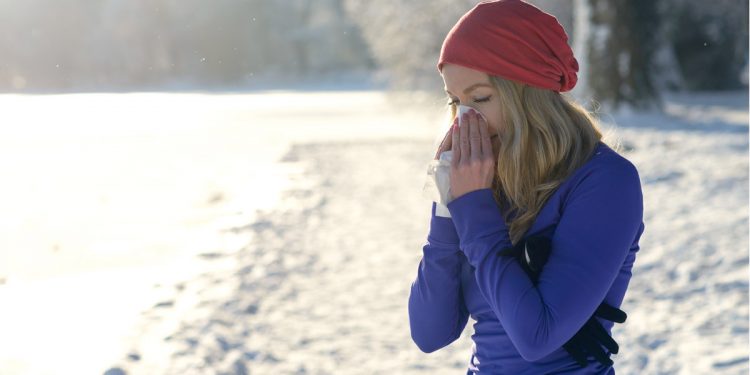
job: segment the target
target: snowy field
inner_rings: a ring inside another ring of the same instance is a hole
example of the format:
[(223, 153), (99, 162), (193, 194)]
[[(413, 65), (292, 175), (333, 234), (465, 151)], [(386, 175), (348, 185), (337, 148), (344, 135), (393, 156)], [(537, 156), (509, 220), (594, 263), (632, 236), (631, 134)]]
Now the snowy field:
[[(212, 272), (225, 274), (238, 266), (233, 254), (250, 243), (250, 232), (233, 232), (226, 229), (254, 222), (256, 210), (274, 207), (294, 165), (277, 162), (292, 143), (381, 138), (390, 135), (423, 139), (429, 131), (423, 114), (407, 110), (394, 111), (382, 92), (318, 92), (307, 89), (303, 92), (275, 91), (251, 94), (162, 94), (158, 93), (49, 95), (39, 96), (0, 95), (0, 169), (3, 175), (0, 238), (0, 374), (100, 374), (132, 349), (130, 342), (150, 333), (173, 329), (182, 318), (199, 316), (191, 301), (204, 299), (206, 294), (194, 294), (198, 276)], [(167, 310), (179, 316), (153, 325), (153, 317)], [(142, 361), (158, 359), (164, 345), (156, 344)], [(137, 328), (146, 323), (148, 330)]]
[[(457, 342), (432, 354), (421, 353), (410, 339), (407, 310), (408, 291), (416, 273), (429, 223), (430, 203), (420, 196), (427, 163), (432, 157), (443, 125), (440, 105), (415, 110), (406, 102), (389, 102), (381, 91), (211, 95), (205, 94), (161, 94), (30, 96), (0, 96), (0, 164), (5, 180), (0, 206), (4, 212), (0, 259), (0, 374), (418, 374), (463, 374), (471, 354), (471, 322)], [(627, 322), (612, 329), (622, 351), (614, 357), (617, 374), (747, 374), (748, 369), (748, 97), (746, 93), (671, 95), (664, 114), (636, 113), (604, 116), (611, 143), (622, 142), (622, 154), (637, 166), (643, 183), (646, 228), (622, 309), (629, 313)]]

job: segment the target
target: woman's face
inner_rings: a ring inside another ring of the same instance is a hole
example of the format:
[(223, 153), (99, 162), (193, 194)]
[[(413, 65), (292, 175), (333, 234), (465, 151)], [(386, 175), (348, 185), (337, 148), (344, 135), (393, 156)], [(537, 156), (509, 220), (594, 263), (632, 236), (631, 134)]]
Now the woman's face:
[(489, 82), (489, 77), (486, 73), (458, 65), (452, 64), (444, 64), (441, 72), (445, 85), (445, 89), (450, 101), (457, 105), (462, 104), (473, 108), (481, 113), (487, 121), (489, 126), (489, 133), (491, 137), (493, 147), (494, 155), (497, 156), (499, 151), (500, 138), (494, 136), (500, 134), (502, 129), (501, 124), (501, 114), (497, 91), (493, 85)]

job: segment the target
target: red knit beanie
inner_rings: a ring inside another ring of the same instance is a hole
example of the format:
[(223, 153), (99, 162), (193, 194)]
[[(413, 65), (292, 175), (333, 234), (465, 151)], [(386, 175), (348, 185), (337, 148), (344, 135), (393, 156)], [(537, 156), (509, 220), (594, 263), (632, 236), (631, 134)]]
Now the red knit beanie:
[(519, 0), (494, 0), (480, 2), (464, 15), (459, 20), (448, 33), (443, 43), (437, 67), (440, 72), (444, 63), (452, 63), (533, 86), (558, 92), (571, 90), (577, 82), (578, 63), (568, 43), (568, 37), (563, 28), (555, 17), (526, 2)]

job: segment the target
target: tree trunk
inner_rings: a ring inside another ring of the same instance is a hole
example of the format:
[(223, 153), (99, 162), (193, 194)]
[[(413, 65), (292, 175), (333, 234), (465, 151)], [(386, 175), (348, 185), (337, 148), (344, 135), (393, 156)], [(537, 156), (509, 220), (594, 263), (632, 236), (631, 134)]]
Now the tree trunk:
[(587, 66), (586, 82), (591, 94), (596, 100), (613, 109), (626, 105), (635, 109), (661, 108), (661, 101), (652, 81), (652, 61), (657, 43), (655, 36), (658, 30), (658, 16), (655, 0), (588, 0), (590, 12), (590, 30), (586, 43), (589, 61), (583, 61)]

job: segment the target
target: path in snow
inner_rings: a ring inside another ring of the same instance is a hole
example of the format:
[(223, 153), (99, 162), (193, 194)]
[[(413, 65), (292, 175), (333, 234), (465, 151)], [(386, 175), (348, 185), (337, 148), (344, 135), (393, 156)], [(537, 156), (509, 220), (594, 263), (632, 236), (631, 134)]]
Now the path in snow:
[[(142, 339), (118, 366), (130, 373), (205, 374), (463, 374), (471, 353), (472, 322), (455, 343), (432, 354), (421, 353), (410, 339), (407, 310), (408, 291), (416, 273), (428, 227), (430, 203), (421, 197), (425, 168), (434, 151), (434, 141), (394, 138), (354, 142), (322, 142), (294, 145), (282, 159), (293, 170), (291, 188), (282, 193), (279, 207), (259, 212), (255, 222), (227, 230), (250, 233), (252, 240), (221, 269), (186, 283), (176, 295), (186, 313), (173, 306), (156, 307), (152, 313), (176, 321), (170, 331), (154, 332), (154, 326), (145, 325)], [(643, 184), (646, 227), (622, 309), (629, 313), (627, 322), (612, 329), (622, 349), (614, 358), (618, 374), (746, 374), (748, 370), (748, 130), (747, 95), (724, 97), (677, 96), (670, 98), (666, 114), (616, 115), (617, 133), (625, 149), (620, 153), (637, 165)]]

